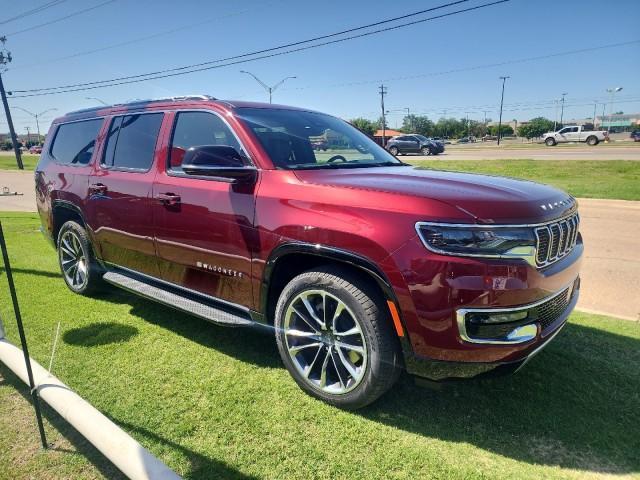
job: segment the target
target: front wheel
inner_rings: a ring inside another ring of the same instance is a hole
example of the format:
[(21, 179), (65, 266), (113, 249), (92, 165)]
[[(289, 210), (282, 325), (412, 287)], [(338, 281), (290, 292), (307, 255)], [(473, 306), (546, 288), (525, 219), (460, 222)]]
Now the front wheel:
[(95, 260), (89, 239), (85, 230), (81, 225), (73, 221), (67, 221), (61, 228), (58, 235), (57, 246), (60, 269), (65, 282), (70, 290), (76, 293), (84, 295), (92, 295), (101, 285), (101, 269)]
[(389, 148), (389, 153), (393, 155), (394, 156), (398, 156), (399, 154), (399, 149), (397, 147), (393, 146)]
[(591, 146), (594, 146), (598, 144), (599, 142), (597, 137), (595, 136), (589, 136), (586, 141), (587, 144)]
[(545, 140), (545, 144), (548, 146), (555, 146), (556, 144), (555, 138), (549, 137)]
[(297, 276), (285, 287), (276, 306), (275, 319), (275, 329), (278, 348), (284, 364), (298, 385), (307, 393), (326, 402), (341, 408), (350, 409), (360, 408), (374, 401), (389, 389), (397, 379), (400, 372), (399, 348), (397, 338), (391, 326), (388, 313), (380, 294), (360, 278), (351, 275), (349, 271), (334, 267), (309, 271)]
[(422, 155), (427, 156), (431, 155), (431, 149), (428, 147), (422, 147), (421, 150)]

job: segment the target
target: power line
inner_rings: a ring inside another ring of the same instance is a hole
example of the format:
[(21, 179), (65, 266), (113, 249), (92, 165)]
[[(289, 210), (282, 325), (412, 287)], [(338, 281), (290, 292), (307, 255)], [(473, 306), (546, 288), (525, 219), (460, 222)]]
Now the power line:
[(40, 12), (57, 5), (66, 1), (67, 0), (54, 0), (40, 6), (27, 11), (21, 13), (15, 16), (5, 20), (0, 21), (0, 25), (2, 25)]
[[(18, 96), (14, 98), (80, 91), (86, 89), (77, 87), (90, 87), (85, 90), (105, 87), (170, 77), (228, 66), (251, 61), (279, 56), (363, 37), (394, 30), (429, 21), (508, 2), (509, 0), (500, 0), (450, 12), (443, 14), (397, 25), (302, 47), (289, 48), (338, 36), (405, 18), (444, 8), (469, 1), (470, 0), (460, 0), (409, 14), (330, 34), (234, 56), (180, 67), (141, 74), (116, 78), (105, 80), (43, 88), (24, 90), (17, 90), (13, 93), (20, 93), (41, 92), (53, 90), (60, 91)], [(267, 54), (265, 53), (290, 48), (285, 51)], [(245, 57), (255, 57), (249, 59)]]
[(559, 57), (624, 46), (640, 43), (640, 39), (633, 40), (578, 49), (559, 52), (550, 54), (503, 61), (466, 67), (462, 67), (443, 71), (392, 77), (384, 79), (375, 79), (336, 83), (328, 85), (324, 87), (306, 86), (284, 89), (294, 91), (307, 89), (326, 88), (372, 84), (376, 84), (382, 82), (389, 83), (387, 82), (402, 81), (451, 74), (509, 65), (529, 62)]
[(115, 2), (117, 0), (108, 0), (104, 2), (97, 5), (74, 12), (62, 17), (43, 23), (7, 34), (6, 36), (11, 37), (23, 33), (27, 32), (50, 25), (73, 17), (96, 9), (111, 3)]

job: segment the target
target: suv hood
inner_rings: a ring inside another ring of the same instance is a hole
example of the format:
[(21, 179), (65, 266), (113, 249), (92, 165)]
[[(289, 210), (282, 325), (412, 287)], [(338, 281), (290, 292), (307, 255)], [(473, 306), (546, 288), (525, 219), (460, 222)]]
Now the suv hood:
[(295, 174), (302, 182), (412, 196), (444, 202), (472, 216), (480, 223), (514, 224), (525, 223), (541, 223), (563, 216), (576, 208), (575, 199), (566, 193), (549, 186), (529, 181), (503, 177), (455, 172), (421, 169), (405, 166), (396, 167), (376, 167), (329, 170), (296, 170)]

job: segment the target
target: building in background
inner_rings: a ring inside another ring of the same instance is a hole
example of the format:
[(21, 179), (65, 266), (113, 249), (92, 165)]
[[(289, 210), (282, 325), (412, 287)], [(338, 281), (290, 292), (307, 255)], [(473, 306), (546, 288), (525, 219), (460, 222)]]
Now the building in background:
[(596, 117), (596, 128), (601, 129), (609, 129), (613, 132), (627, 132), (639, 129), (640, 127), (640, 113), (633, 113), (631, 114), (615, 114)]

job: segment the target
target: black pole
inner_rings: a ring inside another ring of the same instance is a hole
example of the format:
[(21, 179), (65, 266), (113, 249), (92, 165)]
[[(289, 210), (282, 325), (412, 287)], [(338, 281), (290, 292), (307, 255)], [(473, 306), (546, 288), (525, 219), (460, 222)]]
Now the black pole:
[(500, 143), (501, 133), (501, 124), (503, 108), (504, 91), (505, 87), (505, 82), (507, 78), (511, 78), (508, 76), (502, 76), (499, 78), (503, 80), (502, 88), (501, 101), (500, 105), (499, 122), (497, 136), (497, 145), (501, 144)]
[(34, 407), (43, 449), (47, 449), (47, 443), (40, 409), (39, 398), (35, 386), (26, 339), (13, 278), (2, 225), (0, 221), (0, 246), (2, 253), (8, 283), (19, 334), (27, 371), (32, 402)]
[(387, 92), (386, 93), (386, 89), (383, 84), (380, 87), (381, 102), (382, 120), (382, 146), (384, 149), (386, 142), (386, 120), (384, 102), (384, 97)]
[(17, 165), (20, 170), (24, 169), (19, 146), (13, 123), (4, 87), (1, 72), (0, 74), (0, 95), (1, 95), (7, 120), (17, 162)]

